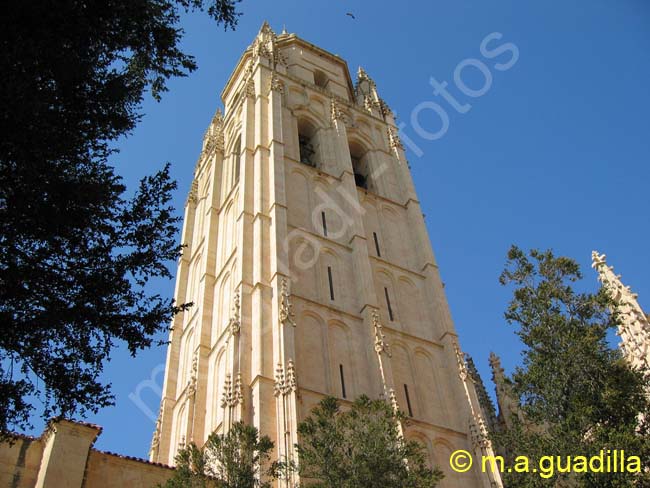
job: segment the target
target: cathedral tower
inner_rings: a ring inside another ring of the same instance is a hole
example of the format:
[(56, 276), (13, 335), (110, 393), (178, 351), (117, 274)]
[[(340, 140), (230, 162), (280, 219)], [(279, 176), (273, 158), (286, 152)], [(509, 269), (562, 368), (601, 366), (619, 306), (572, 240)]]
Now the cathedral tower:
[[(345, 402), (363, 394), (384, 399), (410, 416), (403, 435), (420, 440), (428, 449), (431, 461), (441, 467), (447, 475), (441, 486), (478, 487), (502, 486), (498, 476), (479, 474), (480, 467), (462, 475), (449, 470), (449, 454), (461, 448), (479, 455), (492, 453), (474, 385), (458, 343), (420, 207), (392, 113), (369, 75), (360, 67), (354, 85), (344, 60), (291, 34), (276, 35), (265, 22), (252, 45), (244, 53), (221, 94), (225, 112), (217, 111), (206, 133), (185, 210), (182, 242), (186, 245), (179, 266), (175, 296), (178, 303), (193, 302), (191, 310), (175, 318), (171, 335), (160, 414), (150, 453), (151, 460), (172, 465), (178, 448), (191, 441), (201, 445), (212, 431), (225, 432), (234, 421), (250, 422), (275, 441), (278, 458), (294, 459), (298, 424), (324, 395), (333, 395)], [(296, 480), (281, 480), (279, 486), (294, 487)]]

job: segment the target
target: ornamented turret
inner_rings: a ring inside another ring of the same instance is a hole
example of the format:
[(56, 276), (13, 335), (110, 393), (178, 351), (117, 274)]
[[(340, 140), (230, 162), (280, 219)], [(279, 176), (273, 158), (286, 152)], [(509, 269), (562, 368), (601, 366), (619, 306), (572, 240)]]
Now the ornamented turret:
[(253, 50), (253, 58), (262, 57), (267, 59), (271, 62), (271, 66), (274, 70), (279, 64), (286, 65), (286, 60), (276, 45), (277, 40), (277, 36), (268, 23), (265, 20), (257, 36), (249, 48)]
[(470, 377), (474, 383), (478, 399), (487, 427), (490, 432), (495, 432), (497, 429), (496, 409), (491, 399), (488, 394), (484, 383), (476, 367), (472, 357), (466, 352), (465, 356), (467, 367)]
[(379, 96), (375, 82), (370, 77), (362, 67), (358, 67), (357, 82), (355, 86), (355, 98), (358, 105), (363, 107), (370, 113), (394, 125), (394, 115), (384, 100)]
[(625, 357), (634, 368), (643, 372), (646, 376), (650, 375), (650, 322), (637, 301), (637, 294), (633, 293), (629, 286), (625, 286), (620, 280), (620, 275), (615, 275), (613, 267), (607, 265), (605, 254), (601, 254), (592, 250), (592, 266), (598, 273), (599, 280), (613, 302), (613, 313), (618, 317), (618, 329), (617, 333), (621, 338), (620, 346)]
[(519, 402), (510, 384), (505, 377), (504, 370), (501, 366), (501, 360), (495, 353), (491, 352), (489, 358), (490, 365), (493, 373), (492, 379), (496, 387), (497, 400), (499, 408), (499, 419), (503, 424), (506, 429), (510, 429), (513, 424), (513, 418), (516, 417), (523, 423), (523, 413), (520, 407)]
[(224, 147), (223, 118), (223, 114), (218, 108), (204, 136), (203, 145), (203, 151), (205, 154), (209, 154), (214, 150), (219, 151), (223, 153)]

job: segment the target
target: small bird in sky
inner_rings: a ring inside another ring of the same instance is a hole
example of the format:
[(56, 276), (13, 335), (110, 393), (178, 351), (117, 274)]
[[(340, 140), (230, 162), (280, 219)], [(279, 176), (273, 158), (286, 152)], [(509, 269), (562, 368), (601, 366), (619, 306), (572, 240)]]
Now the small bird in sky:
[(348, 12), (345, 14), (353, 19), (357, 19), (356, 18), (352, 13)]

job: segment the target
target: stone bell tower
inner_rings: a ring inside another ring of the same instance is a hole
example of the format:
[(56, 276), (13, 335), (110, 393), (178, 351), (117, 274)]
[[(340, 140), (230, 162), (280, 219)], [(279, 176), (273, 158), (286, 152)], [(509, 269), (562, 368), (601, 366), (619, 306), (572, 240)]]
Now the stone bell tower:
[[(212, 431), (226, 432), (235, 420), (250, 422), (275, 441), (278, 458), (294, 459), (298, 424), (324, 395), (333, 395), (346, 402), (364, 393), (373, 398), (383, 398), (410, 416), (403, 435), (419, 440), (427, 447), (431, 462), (440, 466), (447, 475), (442, 487), (502, 487), (499, 476), (481, 474), (477, 468), (461, 475), (449, 469), (449, 453), (462, 448), (479, 455), (492, 453), (473, 382), (460, 349), (394, 117), (369, 75), (359, 67), (356, 84), (352, 83), (346, 61), (292, 34), (275, 34), (266, 22), (250, 47), (244, 52), (221, 94), (225, 111), (216, 113), (206, 133), (185, 210), (182, 242), (186, 245), (179, 266), (175, 296), (178, 302), (193, 302), (194, 307), (174, 320), (159, 418), (150, 453), (151, 460), (172, 465), (178, 449), (189, 441), (201, 445)], [(297, 479), (280, 480), (277, 486), (294, 487)]]

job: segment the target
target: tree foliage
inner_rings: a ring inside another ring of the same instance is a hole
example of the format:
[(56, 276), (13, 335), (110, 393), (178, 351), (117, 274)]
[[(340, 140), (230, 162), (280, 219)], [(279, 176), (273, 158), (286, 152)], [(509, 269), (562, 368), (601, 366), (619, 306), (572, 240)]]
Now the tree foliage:
[(342, 410), (338, 401), (331, 397), (324, 398), (312, 411), (309, 417), (299, 424), (298, 431), (301, 440), (297, 446), (299, 457), (299, 472), (302, 479), (314, 480), (307, 485), (319, 488), (359, 488), (363, 487), (428, 488), (435, 486), (442, 477), (440, 470), (428, 468), (424, 447), (419, 442), (400, 439), (397, 422), (404, 419), (402, 415), (393, 413), (391, 407), (381, 400), (371, 400), (364, 395), (351, 404), (350, 410)]
[(171, 276), (165, 263), (179, 255), (175, 235), (178, 221), (169, 202), (176, 183), (170, 180), (168, 166), (143, 180), (134, 196), (127, 197), (125, 187), (109, 161), (117, 139), (129, 133), (137, 125), (141, 101), (146, 90), (159, 99), (170, 77), (183, 76), (197, 68), (192, 57), (179, 50), (183, 32), (179, 25), (179, 13), (188, 9), (204, 9), (227, 28), (237, 25), (236, 0), (95, 0), (33, 1), (7, 4), (0, 19), (0, 76), (0, 291), (0, 436), (10, 428), (28, 427), (36, 396), (45, 404), (43, 415), (71, 415), (111, 404), (110, 388), (97, 379), (116, 341), (124, 341), (132, 353), (151, 344), (153, 335), (167, 326), (170, 317), (181, 309), (168, 299), (147, 292), (145, 285), (152, 278)]
[(168, 488), (270, 488), (274, 479), (279, 475), (280, 463), (270, 462), (270, 457), (274, 444), (267, 436), (259, 437), (258, 429), (237, 421), (226, 435), (212, 433), (201, 450), (193, 443), (180, 451), (176, 458), (176, 470), (173, 476), (163, 487)]
[(512, 381), (523, 408), (525, 425), (515, 420), (515, 428), (495, 436), (496, 443), (507, 448), (511, 456), (525, 455), (534, 461), (543, 456), (561, 456), (566, 467), (566, 456), (591, 456), (599, 454), (600, 450), (624, 450), (627, 456), (635, 455), (641, 458), (646, 473), (636, 474), (579, 473), (563, 474), (555, 472), (551, 479), (543, 479), (536, 475), (505, 473), (506, 487), (559, 486), (612, 487), (650, 486), (650, 440), (648, 426), (650, 407), (645, 393), (650, 386), (640, 373), (632, 370), (616, 348), (610, 346), (607, 335), (616, 327), (616, 317), (608, 311), (610, 303), (606, 293), (580, 293), (574, 288), (582, 277), (578, 264), (569, 258), (556, 256), (550, 251), (531, 250), (528, 254), (513, 245), (509, 252), (506, 266), (500, 278), (501, 284), (513, 287), (513, 298), (505, 314), (507, 321), (517, 326), (517, 334), (524, 344), (523, 365), (515, 371)]

